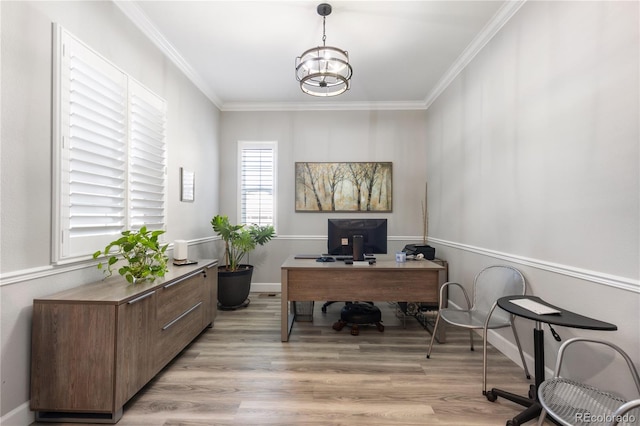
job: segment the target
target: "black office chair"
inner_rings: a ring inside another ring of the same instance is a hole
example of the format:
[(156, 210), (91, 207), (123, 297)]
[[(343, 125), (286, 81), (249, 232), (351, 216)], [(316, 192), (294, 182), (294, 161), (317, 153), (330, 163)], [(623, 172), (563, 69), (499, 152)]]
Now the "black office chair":
[[(331, 305), (332, 304), (339, 302), (337, 301), (326, 301), (321, 308), (322, 313), (326, 313), (327, 311), (327, 307)], [(370, 301), (363, 302), (369, 304), (374, 305), (374, 303)], [(354, 302), (348, 301), (344, 304), (347, 305), (352, 303)]]
[[(327, 311), (327, 307), (334, 303), (336, 303), (336, 301), (326, 301), (321, 308), (321, 311), (324, 313), (328, 312)], [(349, 302), (345, 302), (345, 304), (347, 303)]]

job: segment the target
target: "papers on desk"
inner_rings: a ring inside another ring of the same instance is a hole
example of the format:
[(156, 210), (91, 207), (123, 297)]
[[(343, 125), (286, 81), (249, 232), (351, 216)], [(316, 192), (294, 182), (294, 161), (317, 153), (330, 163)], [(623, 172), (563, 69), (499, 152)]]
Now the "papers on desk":
[(521, 307), (539, 315), (557, 315), (561, 313), (559, 310), (550, 307), (546, 305), (542, 304), (530, 299), (522, 298), (524, 299), (514, 299), (510, 300), (510, 302)]

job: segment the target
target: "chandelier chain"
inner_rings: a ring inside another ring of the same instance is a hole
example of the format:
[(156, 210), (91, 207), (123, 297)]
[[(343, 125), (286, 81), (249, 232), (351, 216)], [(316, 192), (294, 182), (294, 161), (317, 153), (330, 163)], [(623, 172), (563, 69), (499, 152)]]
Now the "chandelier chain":
[(326, 16), (323, 16), (323, 35), (322, 39), (323, 43), (323, 46), (326, 46)]

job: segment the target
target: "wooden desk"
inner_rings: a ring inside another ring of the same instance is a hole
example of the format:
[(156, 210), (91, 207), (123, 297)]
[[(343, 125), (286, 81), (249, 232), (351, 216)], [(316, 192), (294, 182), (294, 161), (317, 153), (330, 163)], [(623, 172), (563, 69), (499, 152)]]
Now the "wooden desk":
[(341, 261), (321, 263), (311, 259), (296, 259), (291, 255), (281, 266), (281, 341), (288, 341), (294, 317), (289, 311), (289, 301), (351, 300), (394, 301), (414, 301), (438, 303), (439, 283), (439, 272), (445, 268), (427, 260), (396, 263), (394, 257), (378, 257), (376, 264), (348, 265)]

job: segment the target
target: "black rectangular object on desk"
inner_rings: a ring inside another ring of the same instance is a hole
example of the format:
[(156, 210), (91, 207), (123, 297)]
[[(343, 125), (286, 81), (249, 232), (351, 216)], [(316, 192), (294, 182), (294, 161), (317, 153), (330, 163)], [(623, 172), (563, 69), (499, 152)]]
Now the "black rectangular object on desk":
[(364, 239), (363, 235), (353, 235), (353, 260), (356, 261), (363, 261), (364, 259), (364, 255), (363, 251), (364, 245)]
[(435, 257), (435, 248), (428, 245), (407, 244), (402, 251), (403, 251), (409, 255), (415, 255), (422, 254), (426, 260), (433, 260)]

